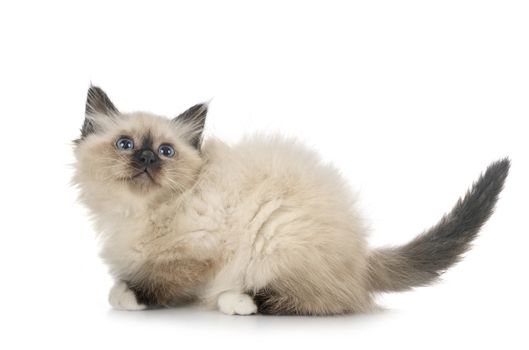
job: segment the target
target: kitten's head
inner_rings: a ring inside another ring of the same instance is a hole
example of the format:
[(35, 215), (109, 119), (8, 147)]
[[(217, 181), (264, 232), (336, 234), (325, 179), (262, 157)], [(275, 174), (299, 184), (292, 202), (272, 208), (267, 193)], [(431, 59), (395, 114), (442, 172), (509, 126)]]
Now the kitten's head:
[(183, 192), (193, 184), (202, 165), (202, 159), (200, 151), (202, 136), (207, 109), (207, 104), (195, 105), (174, 119), (169, 119), (144, 112), (120, 113), (102, 89), (93, 86), (88, 89), (85, 120), (81, 129), (81, 137), (75, 141), (76, 173), (74, 180), (85, 192), (93, 192), (106, 193), (111, 196), (126, 193), (146, 195), (159, 192), (170, 193)]

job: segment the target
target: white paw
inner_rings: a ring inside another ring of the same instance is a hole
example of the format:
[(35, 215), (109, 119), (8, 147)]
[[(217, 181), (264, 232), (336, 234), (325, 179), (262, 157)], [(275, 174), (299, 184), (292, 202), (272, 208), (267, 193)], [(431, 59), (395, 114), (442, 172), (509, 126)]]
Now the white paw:
[(224, 292), (219, 296), (218, 301), (218, 306), (220, 311), (226, 314), (231, 315), (248, 315), (253, 314), (257, 312), (257, 307), (254, 302), (252, 298), (248, 295), (235, 292)]
[(146, 306), (137, 302), (135, 294), (130, 290), (124, 282), (120, 281), (114, 284), (110, 291), (109, 296), (109, 302), (113, 308), (120, 310), (142, 310), (146, 308)]

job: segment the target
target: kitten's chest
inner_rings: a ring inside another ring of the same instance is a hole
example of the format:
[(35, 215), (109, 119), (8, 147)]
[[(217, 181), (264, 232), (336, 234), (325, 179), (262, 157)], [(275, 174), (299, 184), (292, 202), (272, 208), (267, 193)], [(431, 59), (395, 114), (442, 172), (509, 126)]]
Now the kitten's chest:
[(134, 269), (145, 261), (148, 251), (143, 241), (148, 237), (148, 233), (152, 232), (152, 226), (147, 217), (141, 218), (136, 218), (128, 216), (120, 216), (116, 215), (110, 219), (106, 219), (109, 223), (103, 229), (105, 232), (105, 237), (100, 255), (110, 267), (111, 271), (116, 275), (122, 275), (125, 271), (129, 271)]
[(147, 212), (141, 215), (116, 218), (113, 227), (113, 231), (105, 241), (101, 255), (110, 266), (115, 275), (130, 275), (142, 270), (146, 265), (150, 266), (168, 262), (196, 260), (210, 260), (215, 256), (219, 243), (219, 232), (221, 225), (220, 221), (212, 219), (212, 215), (206, 210), (193, 210), (167, 205), (157, 209)]

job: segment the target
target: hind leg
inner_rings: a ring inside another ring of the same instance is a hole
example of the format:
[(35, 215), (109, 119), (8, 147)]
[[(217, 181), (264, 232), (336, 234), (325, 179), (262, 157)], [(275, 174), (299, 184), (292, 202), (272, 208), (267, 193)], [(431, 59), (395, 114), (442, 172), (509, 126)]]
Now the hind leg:
[(256, 306), (259, 313), (277, 315), (332, 315), (365, 312), (370, 310), (374, 307), (371, 297), (362, 285), (356, 285), (355, 281), (347, 278), (337, 281), (332, 275), (330, 278), (298, 275), (290, 275), (276, 280), (270, 283), (265, 287), (251, 293)]
[(252, 264), (249, 269), (246, 277), (248, 292), (253, 297), (259, 313), (268, 314), (328, 315), (362, 312), (372, 309), (373, 305), (372, 298), (366, 287), (366, 263), (360, 248), (356, 250), (344, 243), (345, 247), (333, 247), (332, 252), (319, 246), (317, 250), (311, 245), (284, 249), (280, 247)]

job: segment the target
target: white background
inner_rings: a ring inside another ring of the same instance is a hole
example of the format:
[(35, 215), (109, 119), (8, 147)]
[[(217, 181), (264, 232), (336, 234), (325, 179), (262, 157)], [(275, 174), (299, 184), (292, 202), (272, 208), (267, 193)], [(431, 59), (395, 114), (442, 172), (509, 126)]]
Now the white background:
[[(277, 2), (273, 1), (147, 2), (1, 1), (0, 6), (0, 114), (1, 171), (0, 294), (0, 348), (74, 348), (103, 349), (114, 345), (125, 349), (257, 348), (382, 348), (431, 349), (492, 347), (514, 349), (528, 348), (528, 250), (529, 142), (526, 121), (529, 116), (529, 11), (527, 1), (457, 1), (445, 1)], [(445, 274), (443, 283), (406, 293), (382, 296), (379, 301), (388, 310), (370, 315), (323, 318), (279, 317), (232, 317), (192, 308), (131, 313), (111, 311), (105, 299), (111, 282), (99, 258), (96, 238), (70, 184), (72, 155), (70, 141), (77, 137), (83, 118), (85, 95), (90, 81), (103, 87), (121, 110), (149, 110), (172, 117), (195, 103), (213, 98), (206, 130), (234, 143), (245, 132), (277, 130), (300, 138), (341, 169), (361, 196), (361, 207), (372, 227), (372, 245), (403, 243), (440, 219), (492, 160), (509, 155), (513, 162), (512, 170), (496, 212), (463, 262)]]

